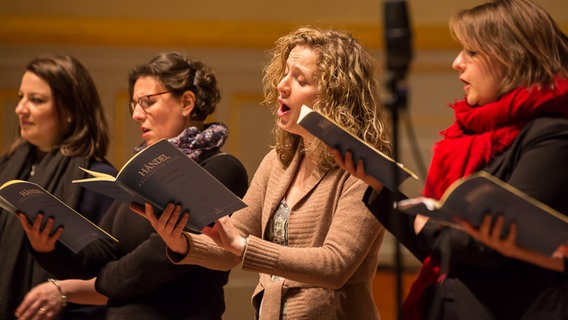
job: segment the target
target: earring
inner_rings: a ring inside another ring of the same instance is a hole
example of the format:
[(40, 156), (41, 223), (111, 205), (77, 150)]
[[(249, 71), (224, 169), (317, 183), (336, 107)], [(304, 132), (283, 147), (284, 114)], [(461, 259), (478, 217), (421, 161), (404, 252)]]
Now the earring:
[(67, 123), (70, 124), (72, 122), (72, 118), (69, 116), (67, 119)]

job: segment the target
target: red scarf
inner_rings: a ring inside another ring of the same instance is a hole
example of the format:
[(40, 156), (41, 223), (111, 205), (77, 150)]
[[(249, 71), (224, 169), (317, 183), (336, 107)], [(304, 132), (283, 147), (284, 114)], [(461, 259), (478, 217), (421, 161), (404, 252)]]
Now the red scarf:
[[(451, 106), (454, 110), (456, 119), (453, 125), (441, 132), (443, 139), (434, 145), (434, 153), (429, 171), (426, 180), (424, 195), (431, 198), (440, 199), (444, 191), (456, 180), (483, 168), (498, 155), (506, 150), (528, 122), (544, 115), (556, 114), (560, 116), (568, 117), (568, 79), (557, 78), (554, 82), (554, 88), (539, 88), (535, 86), (528, 88), (520, 87), (508, 93), (495, 102), (479, 107), (470, 107), (465, 100), (458, 102)], [(403, 306), (403, 313), (404, 319), (422, 319), (426, 317), (423, 310), (424, 292), (427, 288), (442, 281), (446, 276), (439, 274), (439, 264), (429, 256), (424, 261), (419, 276), (412, 286)]]

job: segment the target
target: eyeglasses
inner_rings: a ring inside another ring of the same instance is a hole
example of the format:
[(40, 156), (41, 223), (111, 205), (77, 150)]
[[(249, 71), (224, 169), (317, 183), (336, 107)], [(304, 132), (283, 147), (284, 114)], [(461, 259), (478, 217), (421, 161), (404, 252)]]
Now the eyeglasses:
[(132, 114), (134, 110), (137, 105), (141, 105), (140, 106), (145, 113), (147, 108), (148, 108), (156, 102), (154, 100), (153, 102), (150, 98), (155, 96), (162, 95), (167, 93), (171, 93), (171, 91), (163, 91), (165, 92), (161, 92), (153, 94), (145, 95), (141, 97), (136, 100), (132, 100), (129, 104), (129, 106), (131, 114)]

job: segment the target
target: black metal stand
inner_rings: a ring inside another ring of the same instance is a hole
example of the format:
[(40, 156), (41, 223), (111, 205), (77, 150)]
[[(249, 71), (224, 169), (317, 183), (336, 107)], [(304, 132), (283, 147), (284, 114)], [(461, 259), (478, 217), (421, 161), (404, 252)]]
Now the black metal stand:
[[(399, 155), (399, 112), (406, 109), (408, 100), (407, 95), (408, 91), (403, 79), (400, 79), (394, 76), (389, 76), (386, 87), (389, 92), (389, 98), (386, 102), (386, 105), (390, 112), (391, 119), (392, 141), (393, 160), (398, 161)], [(402, 250), (398, 239), (395, 243), (395, 279), (397, 311), (397, 319), (402, 319), (403, 287), (403, 273)], [(400, 179), (398, 175), (398, 171), (394, 165), (393, 166), (395, 181), (395, 185), (399, 185)], [(391, 219), (396, 224), (393, 226), (394, 230), (400, 230), (401, 227), (398, 219)], [(395, 216), (399, 214), (394, 206), (390, 206), (391, 210), (389, 214)], [(394, 203), (394, 200), (389, 202)]]
[[(384, 10), (383, 12), (387, 75), (386, 89), (389, 95), (386, 105), (390, 111), (392, 124), (391, 128), (392, 132), (393, 159), (398, 162), (399, 152), (399, 112), (407, 108), (408, 94), (405, 79), (413, 53), (411, 40), (412, 36), (406, 0), (384, 0)], [(403, 270), (401, 245), (397, 239), (395, 246), (395, 264), (396, 286), (397, 318), (402, 320), (403, 286)], [(389, 214), (391, 215), (393, 223), (392, 227), (396, 234), (401, 234), (401, 225), (398, 212), (395, 207), (391, 205)], [(402, 182), (395, 164), (393, 164), (395, 183), (396, 187)], [(392, 197), (390, 203), (394, 203), (396, 192), (391, 192)]]

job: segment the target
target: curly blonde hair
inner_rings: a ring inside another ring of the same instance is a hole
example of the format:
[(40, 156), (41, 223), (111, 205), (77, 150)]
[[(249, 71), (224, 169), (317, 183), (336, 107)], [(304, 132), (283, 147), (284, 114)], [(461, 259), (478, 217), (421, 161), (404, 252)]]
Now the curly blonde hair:
[[(274, 115), (278, 107), (278, 84), (285, 75), (286, 60), (294, 47), (299, 46), (310, 48), (317, 56), (316, 64), (318, 69), (316, 73), (319, 93), (312, 107), (339, 123), (356, 135), (386, 154), (390, 154), (390, 146), (382, 102), (379, 95), (379, 86), (375, 72), (377, 64), (375, 60), (351, 34), (334, 30), (326, 30), (310, 27), (301, 27), (295, 31), (278, 39), (275, 47), (270, 52), (272, 58), (265, 68), (263, 78), (264, 102)], [(302, 141), (300, 136), (285, 131), (276, 125), (274, 129), (276, 151), (281, 161), (286, 165), (290, 163), (297, 149), (302, 148), (315, 161), (320, 169), (327, 170), (337, 166), (331, 155), (327, 152), (326, 147), (320, 140), (316, 139), (312, 142)]]

